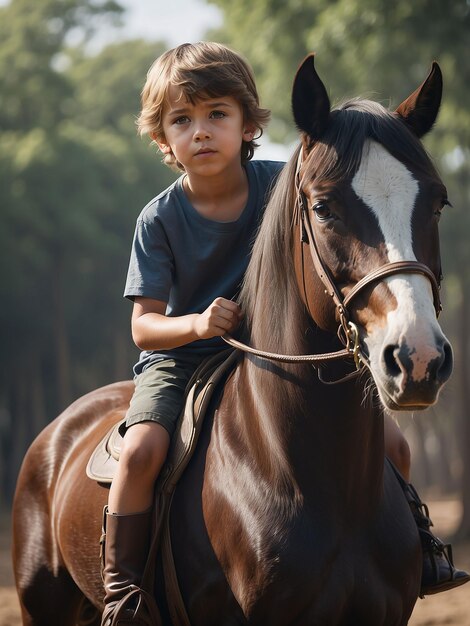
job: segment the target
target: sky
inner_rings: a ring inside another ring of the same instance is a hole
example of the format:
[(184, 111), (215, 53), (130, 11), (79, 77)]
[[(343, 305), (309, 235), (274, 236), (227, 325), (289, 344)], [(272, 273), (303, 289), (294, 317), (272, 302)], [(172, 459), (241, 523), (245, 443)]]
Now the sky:
[[(169, 48), (187, 42), (195, 42), (201, 40), (209, 29), (220, 26), (223, 20), (221, 11), (213, 5), (208, 4), (202, 0), (117, 0), (125, 7), (126, 11), (123, 17), (124, 27), (119, 30), (118, 38), (145, 38), (151, 40), (162, 40), (166, 42)], [(256, 150), (255, 159), (287, 160), (292, 152), (292, 146), (288, 147), (270, 142), (266, 133), (259, 142), (261, 146)], [(98, 35), (99, 44), (103, 45), (112, 41), (116, 41), (117, 32), (110, 29), (101, 31)]]
[[(152, 40), (162, 40), (167, 41), (170, 47), (187, 42), (195, 42), (202, 38), (207, 29), (219, 26), (222, 22), (222, 13), (216, 6), (210, 5), (203, 0), (117, 0), (126, 10), (124, 17), (125, 28), (122, 37), (127, 39), (142, 37)], [(101, 40), (116, 39), (116, 31), (112, 32), (101, 32)], [(0, 0), (0, 6), (8, 4), (10, 0)]]
[[(103, 26), (99, 29), (92, 47), (100, 48), (110, 43), (125, 39), (142, 38), (167, 42), (169, 48), (186, 42), (194, 42), (204, 39), (205, 34), (209, 29), (216, 28), (222, 24), (223, 20), (222, 12), (215, 6), (207, 3), (203, 0), (117, 0), (126, 10), (122, 18), (123, 26), (117, 30), (109, 26)], [(292, 153), (293, 147), (270, 143), (265, 133), (259, 142), (261, 146), (256, 150), (255, 159), (287, 160)], [(0, 6), (8, 4), (9, 0), (0, 0)]]
[(213, 5), (208, 4), (202, 0), (118, 0), (127, 9), (125, 20), (126, 37), (131, 38), (135, 36), (151, 39), (161, 39), (165, 41), (172, 47), (185, 42), (194, 42), (200, 40), (208, 29), (220, 26), (222, 22), (222, 15), (219, 9)]

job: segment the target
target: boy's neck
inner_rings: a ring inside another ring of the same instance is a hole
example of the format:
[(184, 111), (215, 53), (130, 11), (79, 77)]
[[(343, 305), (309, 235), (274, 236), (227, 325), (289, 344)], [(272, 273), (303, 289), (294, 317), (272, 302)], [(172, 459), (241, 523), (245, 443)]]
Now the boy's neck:
[(183, 188), (190, 202), (197, 212), (208, 219), (221, 222), (228, 222), (237, 220), (243, 212), (248, 199), (248, 180), (246, 170), (240, 163), (239, 167), (232, 168), (231, 172), (224, 172), (217, 176), (212, 177), (196, 176), (187, 172), (183, 180)]

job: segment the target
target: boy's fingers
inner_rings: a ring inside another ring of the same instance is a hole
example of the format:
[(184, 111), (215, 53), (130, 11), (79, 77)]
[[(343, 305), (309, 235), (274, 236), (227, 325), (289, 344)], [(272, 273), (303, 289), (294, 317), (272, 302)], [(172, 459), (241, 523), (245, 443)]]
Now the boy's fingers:
[(216, 326), (217, 326), (224, 330), (229, 330), (234, 327), (235, 323), (234, 322), (234, 318), (223, 317), (219, 317), (216, 322)]
[(212, 310), (213, 315), (216, 317), (220, 317), (229, 320), (234, 318), (238, 318), (238, 314), (239, 314), (238, 310), (231, 308), (227, 308), (221, 305), (216, 305)]
[(220, 309), (217, 314), (219, 318), (230, 321), (238, 317), (236, 312), (224, 309)]
[(238, 312), (240, 308), (238, 304), (234, 301), (225, 299), (226, 298), (218, 297), (213, 303), (223, 308), (234, 312)]

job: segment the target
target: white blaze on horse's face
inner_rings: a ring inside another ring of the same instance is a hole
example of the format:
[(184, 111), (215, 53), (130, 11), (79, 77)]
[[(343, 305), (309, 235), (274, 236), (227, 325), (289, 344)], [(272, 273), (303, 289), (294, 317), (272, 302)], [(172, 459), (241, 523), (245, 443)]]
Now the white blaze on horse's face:
[[(436, 319), (431, 286), (427, 278), (418, 274), (397, 274), (384, 280), (393, 297), (389, 298), (382, 321), (368, 330), (364, 341), (369, 352), (370, 366), (382, 400), (388, 408), (407, 408), (414, 409), (428, 406), (436, 401), (439, 390), (451, 372), (443, 366), (450, 355), (450, 347)], [(413, 248), (412, 216), (419, 192), (419, 184), (410, 171), (378, 143), (369, 140), (364, 147), (361, 164), (351, 183), (354, 191), (376, 218), (383, 236), (387, 258), (384, 262), (417, 260)], [(417, 388), (422, 388), (422, 396), (416, 393)]]

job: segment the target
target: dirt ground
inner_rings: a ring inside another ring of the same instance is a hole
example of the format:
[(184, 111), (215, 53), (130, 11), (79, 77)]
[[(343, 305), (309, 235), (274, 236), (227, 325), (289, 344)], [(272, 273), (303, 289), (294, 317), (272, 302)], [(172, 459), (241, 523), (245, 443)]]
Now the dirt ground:
[[(438, 594), (418, 601), (408, 626), (470, 626), (470, 583), (450, 592)], [(9, 520), (0, 518), (0, 626), (21, 626), (21, 622), (19, 608), (13, 581), (10, 560), (10, 543)], [(429, 501), (431, 513), (435, 526), (436, 534), (445, 539), (451, 535), (458, 523), (461, 512), (459, 502), (454, 499)], [(454, 559), (459, 566), (470, 571), (470, 543), (454, 545)]]

